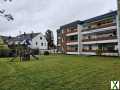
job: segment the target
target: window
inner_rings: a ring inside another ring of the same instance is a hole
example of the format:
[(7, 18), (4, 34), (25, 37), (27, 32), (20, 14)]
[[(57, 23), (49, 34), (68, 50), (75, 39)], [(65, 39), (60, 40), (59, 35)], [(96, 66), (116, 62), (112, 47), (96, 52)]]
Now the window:
[(91, 26), (88, 26), (88, 29), (91, 29)]
[(43, 46), (43, 43), (41, 43), (41, 46)]
[(92, 50), (92, 46), (90, 44), (89, 46), (89, 50)]
[(116, 36), (117, 36), (117, 32), (115, 31), (113, 31), (113, 35)]
[(102, 24), (100, 23), (96, 24), (99, 26)]
[(38, 44), (38, 42), (36, 42), (36, 47)]
[(42, 40), (42, 37), (40, 37), (40, 40)]
[(90, 34), (88, 37), (89, 41), (91, 38)]

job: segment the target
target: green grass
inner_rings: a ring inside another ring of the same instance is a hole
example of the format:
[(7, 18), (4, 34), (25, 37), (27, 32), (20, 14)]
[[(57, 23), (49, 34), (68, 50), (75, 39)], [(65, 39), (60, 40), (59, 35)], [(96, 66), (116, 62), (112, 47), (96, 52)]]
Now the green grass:
[(34, 60), (27, 62), (18, 62), (20, 61), (12, 62), (7, 62), (10, 60), (3, 58), (5, 59), (0, 59), (0, 90), (110, 90), (110, 81), (113, 80), (120, 80), (120, 58), (108, 57), (97, 57), (71, 56), (66, 56), (63, 55), (59, 56), (41, 56), (39, 61)]

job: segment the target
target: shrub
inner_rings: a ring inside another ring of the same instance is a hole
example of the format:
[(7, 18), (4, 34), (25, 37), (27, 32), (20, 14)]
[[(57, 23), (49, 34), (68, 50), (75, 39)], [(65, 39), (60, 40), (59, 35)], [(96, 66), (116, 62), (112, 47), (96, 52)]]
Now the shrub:
[(0, 49), (0, 57), (9, 57), (11, 50), (9, 49)]
[(44, 55), (49, 55), (49, 53), (50, 52), (46, 51), (45, 50)]
[(33, 52), (34, 55), (39, 55), (39, 49), (34, 49)]

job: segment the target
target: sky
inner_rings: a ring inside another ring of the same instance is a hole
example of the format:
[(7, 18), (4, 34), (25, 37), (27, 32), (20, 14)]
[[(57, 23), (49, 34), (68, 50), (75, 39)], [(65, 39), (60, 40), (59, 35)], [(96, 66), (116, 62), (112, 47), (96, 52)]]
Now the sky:
[(77, 20), (84, 20), (100, 15), (117, 9), (117, 7), (116, 0), (13, 0), (13, 1), (9, 3), (10, 2), (5, 3), (1, 0), (0, 1), (0, 5), (1, 9), (6, 9), (6, 13), (10, 13), (13, 15), (14, 19), (14, 21), (10, 21), (8, 22), (5, 18), (1, 17), (0, 18), (0, 35), (15, 36), (25, 32), (30, 33), (33, 31), (34, 32), (41, 32), (44, 34), (47, 29), (49, 29), (53, 31), (56, 39), (56, 30), (59, 29), (60, 26)]

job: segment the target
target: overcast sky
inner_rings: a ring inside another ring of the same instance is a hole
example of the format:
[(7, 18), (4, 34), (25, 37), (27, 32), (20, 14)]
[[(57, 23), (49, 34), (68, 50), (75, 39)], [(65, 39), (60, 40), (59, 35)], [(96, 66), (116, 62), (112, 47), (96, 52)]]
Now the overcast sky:
[(60, 28), (58, 27), (65, 24), (66, 24), (75, 20), (84, 20), (98, 15), (103, 14), (112, 10), (116, 10), (116, 0), (13, 0), (13, 2), (9, 3), (3, 3), (2, 0), (0, 0), (0, 7), (7, 10), (7, 12), (12, 14), (15, 19), (15, 20), (11, 22), (11, 21), (9, 22), (5, 19), (1, 17), (0, 18), (0, 34), (3, 35), (18, 35), (20, 30), (22, 33), (27, 32), (32, 32), (32, 31), (36, 32), (40, 32), (44, 33), (47, 29), (51, 29), (54, 33), (56, 38), (56, 29)]

